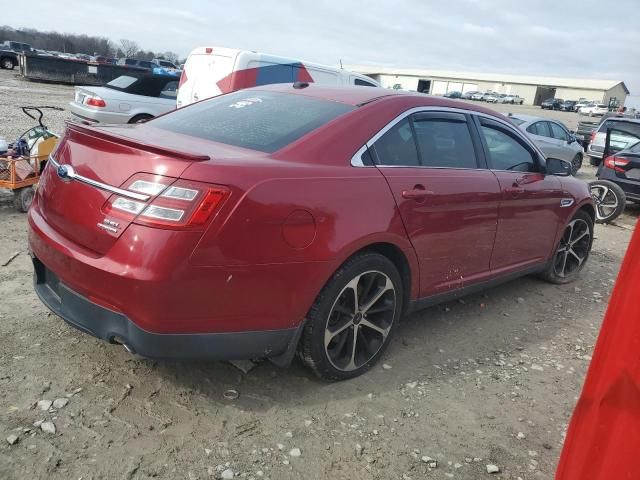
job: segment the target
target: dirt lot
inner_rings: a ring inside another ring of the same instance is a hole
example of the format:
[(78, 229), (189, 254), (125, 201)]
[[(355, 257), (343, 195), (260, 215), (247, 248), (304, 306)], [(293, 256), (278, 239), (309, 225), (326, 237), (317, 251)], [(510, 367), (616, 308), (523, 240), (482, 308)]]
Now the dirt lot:
[[(401, 324), (382, 364), (361, 378), (336, 384), (321, 383), (298, 363), (283, 371), (264, 361), (246, 374), (228, 363), (161, 363), (134, 358), (118, 346), (105, 344), (71, 328), (46, 310), (32, 291), (30, 261), (26, 251), (26, 216), (12, 210), (11, 197), (1, 194), (0, 305), (0, 479), (46, 478), (51, 479), (145, 478), (182, 479), (228, 478), (262, 478), (407, 479), (552, 478), (570, 415), (580, 390), (607, 301), (639, 209), (629, 209), (616, 225), (597, 228), (592, 256), (578, 283), (557, 287), (532, 278), (521, 279), (481, 294), (413, 314)], [(0, 72), (0, 133), (11, 139), (30, 125), (15, 107), (24, 104), (66, 105), (71, 93), (70, 87), (25, 83), (5, 71)], [(49, 125), (61, 132), (63, 115), (53, 116)], [(229, 401), (222, 395), (229, 389), (236, 389), (240, 397)], [(497, 464), (502, 473), (487, 475), (486, 464)], [(550, 113), (572, 123), (574, 114)], [(586, 167), (580, 176), (592, 178), (593, 170)], [(19, 437), (13, 446), (3, 439), (12, 435)], [(20, 254), (5, 266), (15, 251)]]

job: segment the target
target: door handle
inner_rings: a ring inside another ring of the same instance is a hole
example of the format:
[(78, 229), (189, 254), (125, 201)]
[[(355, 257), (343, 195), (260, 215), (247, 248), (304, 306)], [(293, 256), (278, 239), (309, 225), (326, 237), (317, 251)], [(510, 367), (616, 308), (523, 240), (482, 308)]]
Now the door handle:
[(520, 178), (513, 182), (513, 183), (511, 187), (507, 187), (504, 189), (505, 193), (511, 194), (511, 195), (515, 196), (525, 193), (525, 188), (521, 186), (527, 182), (524, 178)]
[(402, 191), (402, 197), (406, 199), (413, 199), (417, 200), (422, 199), (430, 195), (434, 195), (432, 191), (426, 190), (424, 186), (419, 184), (420, 185), (415, 185), (413, 189), (407, 190)]

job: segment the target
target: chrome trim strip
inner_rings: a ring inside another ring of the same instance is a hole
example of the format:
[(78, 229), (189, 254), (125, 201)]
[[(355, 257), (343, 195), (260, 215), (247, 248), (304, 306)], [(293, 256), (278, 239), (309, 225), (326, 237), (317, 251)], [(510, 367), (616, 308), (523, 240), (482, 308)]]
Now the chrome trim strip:
[[(105, 191), (125, 197), (145, 202), (146, 202), (151, 198), (151, 196), (133, 192), (116, 187), (79, 175), (72, 170), (70, 171), (69, 180), (76, 180), (80, 182)], [(56, 169), (62, 165), (56, 161), (52, 155), (49, 155), (49, 160)]]
[[(535, 151), (539, 154), (542, 161), (545, 157), (541, 150), (531, 141), (515, 126), (511, 123), (501, 118), (481, 112), (459, 108), (431, 106), (423, 106), (421, 107), (414, 107), (401, 113), (392, 120), (365, 143), (365, 145), (358, 150), (351, 159), (351, 165), (358, 167), (366, 167), (361, 159), (361, 155), (367, 147), (369, 148), (383, 135), (390, 129), (405, 118), (415, 113), (426, 112), (444, 112), (468, 114), (486, 118), (501, 124), (515, 134)], [(393, 166), (377, 165), (376, 168), (407, 168), (403, 166)], [(427, 169), (433, 167), (423, 167)], [(415, 166), (410, 168), (416, 168)]]
[(560, 207), (562, 208), (566, 208), (572, 206), (574, 203), (574, 199), (570, 198), (564, 198), (560, 200)]

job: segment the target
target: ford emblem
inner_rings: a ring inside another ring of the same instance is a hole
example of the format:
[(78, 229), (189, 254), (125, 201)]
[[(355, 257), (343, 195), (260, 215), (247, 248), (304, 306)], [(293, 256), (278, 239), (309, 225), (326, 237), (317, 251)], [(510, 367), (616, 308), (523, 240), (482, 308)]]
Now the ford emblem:
[(64, 180), (70, 180), (74, 178), (74, 172), (72, 167), (68, 165), (59, 165), (57, 168), (57, 173), (60, 178)]

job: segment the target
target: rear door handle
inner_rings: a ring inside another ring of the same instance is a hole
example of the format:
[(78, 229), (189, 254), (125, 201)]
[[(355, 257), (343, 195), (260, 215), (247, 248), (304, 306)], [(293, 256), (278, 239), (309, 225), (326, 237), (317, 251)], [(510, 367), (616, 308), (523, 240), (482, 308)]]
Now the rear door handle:
[(407, 190), (402, 191), (402, 197), (406, 199), (418, 199), (416, 200), (422, 199), (428, 196), (433, 195), (433, 192), (425, 189), (424, 185), (415, 185), (413, 189)]

